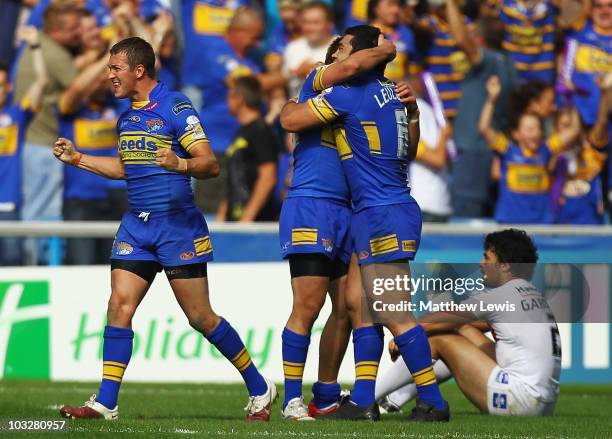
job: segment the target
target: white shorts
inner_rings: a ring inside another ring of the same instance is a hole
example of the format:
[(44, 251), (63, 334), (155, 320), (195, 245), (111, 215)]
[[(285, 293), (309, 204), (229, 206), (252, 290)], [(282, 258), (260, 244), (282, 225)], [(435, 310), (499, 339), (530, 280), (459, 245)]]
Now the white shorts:
[(489, 377), (487, 385), (487, 395), (488, 413), (494, 415), (535, 416), (541, 416), (552, 415), (556, 402), (543, 402), (536, 399), (528, 392), (525, 384), (515, 375), (511, 375), (500, 367), (496, 366), (492, 371)]

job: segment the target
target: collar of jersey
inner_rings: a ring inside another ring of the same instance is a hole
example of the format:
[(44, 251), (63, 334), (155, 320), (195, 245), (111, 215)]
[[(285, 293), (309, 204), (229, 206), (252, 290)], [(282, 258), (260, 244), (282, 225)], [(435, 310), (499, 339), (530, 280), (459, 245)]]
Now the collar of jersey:
[(601, 36), (612, 36), (612, 30), (606, 30), (594, 24), (593, 23), (593, 28), (596, 33)]
[(132, 109), (141, 109), (147, 106), (151, 101), (156, 101), (158, 97), (162, 94), (165, 89), (165, 86), (162, 82), (158, 82), (154, 89), (150, 93), (149, 100), (145, 101), (134, 101), (130, 104)]

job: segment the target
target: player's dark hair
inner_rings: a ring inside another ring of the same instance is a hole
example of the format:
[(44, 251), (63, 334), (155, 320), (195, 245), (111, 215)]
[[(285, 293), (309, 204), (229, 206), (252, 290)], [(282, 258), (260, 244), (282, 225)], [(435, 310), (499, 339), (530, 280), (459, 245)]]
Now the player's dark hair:
[(10, 71), (10, 69), (9, 64), (4, 62), (5, 61), (0, 61), (0, 72), (4, 72), (8, 75)]
[(345, 35), (351, 35), (354, 37), (351, 41), (352, 53), (362, 50), (377, 47), (380, 30), (376, 27), (365, 25), (357, 25), (346, 29)]
[(156, 78), (155, 65), (155, 54), (151, 45), (143, 39), (139, 37), (130, 37), (119, 42), (112, 46), (109, 54), (114, 55), (122, 53), (126, 55), (128, 64), (133, 71), (138, 65), (143, 65), (145, 72), (150, 78), (154, 79)]
[(336, 37), (332, 42), (328, 48), (326, 53), (325, 62), (326, 65), (332, 64), (334, 61), (333, 56), (336, 51), (337, 51), (339, 46), (342, 39), (342, 37)]
[(325, 14), (327, 21), (334, 22), (334, 16), (333, 11), (328, 4), (323, 1), (317, 0), (305, 3), (300, 9), (300, 13), (310, 9), (318, 9), (322, 10)]
[(484, 246), (485, 251), (490, 250), (496, 255), (500, 263), (508, 263), (510, 266), (510, 271), (515, 275), (526, 280), (531, 280), (538, 260), (538, 254), (537, 249), (534, 243), (524, 230), (514, 229), (507, 229), (490, 233), (485, 237)]
[(247, 107), (256, 110), (260, 110), (263, 104), (263, 93), (260, 81), (254, 75), (249, 75), (245, 76), (239, 76), (233, 80), (232, 91), (242, 97)]

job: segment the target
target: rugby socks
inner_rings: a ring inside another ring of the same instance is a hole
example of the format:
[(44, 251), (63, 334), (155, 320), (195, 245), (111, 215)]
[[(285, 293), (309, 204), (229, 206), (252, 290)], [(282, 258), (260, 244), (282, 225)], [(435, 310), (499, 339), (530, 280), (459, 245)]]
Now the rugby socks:
[(353, 392), (351, 394), (351, 401), (361, 407), (367, 407), (375, 402), (375, 384), (379, 363), (382, 355), (384, 342), (384, 334), (381, 326), (371, 326), (353, 330), (353, 335), (355, 366), (355, 383)]
[[(387, 398), (393, 403), (400, 407), (416, 397), (418, 393), (415, 382), (411, 382), (403, 387), (402, 387), (387, 395)], [(440, 384), (452, 378), (452, 374), (444, 362), (439, 360), (434, 363), (433, 368), (438, 384)]]
[(325, 409), (338, 402), (340, 398), (341, 390), (339, 383), (323, 383), (318, 381), (313, 384), (312, 388), (313, 396), (313, 401), (318, 409)]
[(251, 357), (235, 329), (223, 318), (221, 317), (218, 325), (210, 334), (206, 335), (207, 340), (217, 348), (234, 366), (241, 374), (247, 387), (250, 396), (256, 396), (263, 395), (269, 389), (266, 382), (253, 363)]
[(131, 357), (133, 345), (134, 333), (131, 329), (115, 327), (106, 325), (104, 332), (103, 359), (103, 375), (96, 401), (112, 411), (117, 405), (118, 395), (123, 376)]
[(291, 399), (302, 397), (302, 379), (310, 340), (310, 336), (298, 334), (285, 327), (282, 334), (282, 348), (283, 366), (285, 381), (285, 393), (283, 410)]
[(422, 401), (432, 405), (441, 410), (445, 409), (446, 404), (439, 390), (432, 364), (431, 351), (426, 333), (419, 324), (413, 328), (395, 337), (395, 341), (406, 364), (412, 375), (417, 388), (418, 396)]

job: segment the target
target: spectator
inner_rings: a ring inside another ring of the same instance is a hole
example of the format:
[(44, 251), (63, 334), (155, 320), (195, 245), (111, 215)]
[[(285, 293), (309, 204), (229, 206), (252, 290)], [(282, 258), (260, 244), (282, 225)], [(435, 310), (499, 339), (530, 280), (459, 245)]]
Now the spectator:
[(300, 14), (300, 25), (302, 33), (301, 37), (288, 44), (284, 53), (284, 71), (289, 75), (289, 96), (296, 96), (304, 80), (310, 71), (319, 63), (324, 61), (327, 50), (333, 39), (334, 24), (331, 10), (328, 5), (321, 1), (313, 1), (304, 5)]
[[(60, 94), (71, 84), (77, 74), (72, 53), (80, 48), (80, 11), (73, 6), (52, 4), (45, 10), (43, 31), (40, 36), (40, 43), (48, 76), (48, 80), (41, 109), (34, 117), (26, 132), (23, 155), (29, 159), (22, 161), (22, 216), (24, 220), (61, 220), (63, 166), (49, 153), (58, 133), (58, 123), (55, 110)], [(30, 86), (35, 80), (36, 75), (31, 47), (24, 50), (17, 67), (15, 98), (18, 102), (25, 97)], [(26, 255), (30, 261), (46, 262), (45, 248), (49, 240), (27, 241)]]
[[(439, 101), (443, 108), (446, 118), (451, 119), (457, 114), (457, 104), (461, 95), (461, 83), (469, 67), (465, 53), (459, 47), (455, 38), (451, 33), (447, 21), (446, 2), (442, 0), (429, 0), (429, 14), (419, 20), (416, 25), (420, 32), (427, 33), (432, 39), (425, 56), (425, 68), (430, 73), (435, 85), (435, 90), (430, 86), (427, 91), (431, 102)], [(461, 16), (465, 26), (469, 24), (466, 18)]]
[(15, 32), (21, 8), (21, 1), (17, 0), (0, 0), (0, 10), (3, 12), (0, 15), (0, 65), (11, 65), (14, 55), (14, 40)]
[(549, 224), (553, 219), (553, 210), (550, 200), (550, 180), (549, 169), (554, 155), (564, 151), (575, 143), (581, 132), (578, 114), (573, 110), (569, 125), (543, 142), (541, 122), (538, 116), (528, 113), (521, 114), (511, 127), (511, 140), (491, 127), (492, 118), (496, 101), (501, 91), (500, 79), (493, 75), (487, 82), (487, 99), (483, 107), (478, 127), (491, 148), (501, 155), (501, 173), (499, 193), (495, 214), (496, 221), (503, 223), (522, 224), (520, 223)]
[(424, 222), (447, 222), (452, 212), (450, 194), (448, 183), (448, 172), (446, 146), (447, 142), (452, 136), (452, 128), (450, 124), (442, 128), (438, 125), (432, 107), (419, 98), (417, 102), (420, 114), (420, 130), (421, 136), (415, 160), (411, 162), (409, 174), (410, 178), (411, 194), (418, 203), (421, 209)]
[(282, 67), (282, 57), (287, 45), (292, 41), (296, 39), (300, 36), (301, 32), (299, 24), (299, 17), (301, 6), (301, 0), (278, 0), (278, 7), (281, 21), (270, 32), (268, 44), (268, 52), (266, 56), (266, 70), (271, 71), (279, 71)]
[(181, 74), (182, 91), (192, 102), (196, 109), (202, 108), (202, 89), (205, 75), (202, 70), (208, 70), (202, 60), (208, 58), (208, 50), (221, 42), (235, 13), (239, 8), (250, 4), (250, 0), (184, 0), (180, 2), (182, 38), (183, 44)]
[(371, 25), (379, 28), (386, 38), (394, 42), (396, 46), (397, 53), (395, 59), (387, 64), (385, 71), (385, 76), (390, 79), (397, 82), (403, 80), (408, 76), (410, 71), (409, 64), (415, 53), (414, 35), (410, 29), (401, 22), (402, 6), (400, 0), (370, 0), (368, 4), (368, 15)]
[[(20, 36), (28, 45), (31, 53), (35, 77), (19, 104), (11, 105), (9, 100), (13, 85), (9, 82), (9, 70), (7, 65), (0, 65), (0, 212), (0, 220), (20, 220), (21, 190), (21, 167), (22, 151), (25, 131), (34, 111), (38, 110), (42, 103), (43, 93), (47, 78), (38, 32), (31, 26), (20, 31)], [(0, 265), (22, 265), (22, 239), (10, 238), (0, 238)]]
[(608, 0), (593, 0), (590, 17), (585, 16), (576, 22), (566, 45), (566, 56), (561, 78), (564, 84), (572, 92), (572, 100), (579, 112), (582, 119), (587, 126), (593, 125), (597, 118), (597, 111), (600, 98), (600, 91), (596, 83), (596, 76), (609, 72), (612, 64), (612, 2)]
[(203, 78), (203, 98), (204, 104), (200, 113), (203, 126), (221, 168), (220, 177), (206, 181), (203, 185), (198, 181), (198, 199), (202, 200), (201, 207), (206, 212), (216, 212), (220, 202), (225, 196), (225, 190), (227, 186), (226, 161), (225, 153), (240, 125), (237, 119), (229, 112), (227, 100), (228, 88), (237, 77), (255, 74), (261, 82), (264, 92), (268, 92), (283, 86), (286, 81), (281, 74), (266, 73), (262, 74), (259, 66), (253, 61), (247, 57), (248, 50), (257, 44), (263, 30), (262, 20), (258, 13), (251, 9), (242, 8), (234, 16), (223, 39), (214, 47), (209, 48), (208, 57), (202, 64), (207, 66)]
[(545, 135), (550, 135), (552, 128), (552, 119), (556, 110), (556, 97), (554, 87), (550, 84), (540, 80), (531, 80), (518, 87), (512, 94), (510, 100), (511, 104), (510, 109), (510, 113), (512, 118), (517, 116), (525, 112), (536, 114), (544, 123)]
[(555, 17), (551, 1), (545, 0), (528, 1), (524, 0), (503, 0), (500, 17), (505, 26), (505, 35), (503, 45), (504, 49), (509, 53), (521, 78), (526, 81), (536, 79), (552, 84), (555, 79)]
[[(560, 176), (559, 187), (559, 195), (553, 191), (556, 217), (554, 222), (570, 224), (604, 224), (604, 201), (601, 175), (607, 155), (607, 148), (609, 143), (608, 124), (608, 118), (609, 102), (612, 97), (612, 78), (609, 74), (605, 80), (601, 79), (598, 82), (602, 90), (596, 123), (590, 131), (588, 136), (581, 135), (573, 147), (564, 153), (560, 160), (555, 174)], [(556, 120), (556, 130), (561, 131), (567, 128), (571, 123), (572, 110), (564, 109), (558, 113)]]
[(247, 222), (258, 221), (272, 221), (278, 219), (272, 195), (276, 183), (279, 142), (271, 127), (266, 124), (261, 112), (263, 101), (262, 88), (255, 76), (243, 76), (235, 80), (228, 94), (228, 108), (238, 119), (241, 126), (227, 152), (228, 174), (228, 198), (221, 203), (217, 216), (218, 220)]
[[(59, 136), (70, 139), (79, 150), (95, 156), (117, 156), (117, 121), (119, 113), (125, 108), (110, 93), (107, 76), (107, 57), (105, 53), (98, 61), (83, 70), (67, 90), (61, 95), (58, 106), (58, 112), (60, 116), (60, 129)], [(63, 215), (65, 221), (101, 221), (120, 220), (127, 206), (127, 200), (125, 192), (125, 180), (114, 181), (71, 166), (65, 166), (64, 171), (64, 188)], [(72, 238), (67, 240), (65, 264), (73, 265), (106, 264), (112, 247), (112, 239)]]

